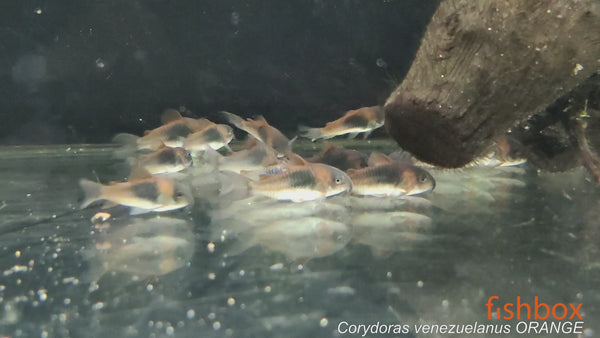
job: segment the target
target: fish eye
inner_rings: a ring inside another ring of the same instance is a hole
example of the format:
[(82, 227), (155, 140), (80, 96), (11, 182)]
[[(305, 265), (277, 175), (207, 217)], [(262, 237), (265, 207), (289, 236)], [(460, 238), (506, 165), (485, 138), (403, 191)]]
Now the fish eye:
[(337, 184), (341, 184), (342, 183), (342, 179), (339, 177), (338, 176), (335, 180), (336, 185)]
[(424, 183), (422, 182), (426, 182), (428, 178), (426, 174), (422, 173), (423, 174), (420, 174), (418, 178), (419, 182)]

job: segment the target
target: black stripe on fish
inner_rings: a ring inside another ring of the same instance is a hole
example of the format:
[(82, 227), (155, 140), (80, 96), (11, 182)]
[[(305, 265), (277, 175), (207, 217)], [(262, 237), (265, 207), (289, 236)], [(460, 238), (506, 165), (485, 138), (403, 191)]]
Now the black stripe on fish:
[(159, 192), (155, 183), (151, 182), (146, 182), (138, 184), (132, 186), (132, 190), (135, 196), (148, 200), (155, 201), (159, 198)]
[(352, 115), (354, 116), (350, 116), (344, 120), (344, 125), (348, 127), (360, 127), (367, 128), (369, 124), (369, 120), (362, 116), (358, 115)]
[(257, 128), (257, 132), (259, 137), (260, 137), (261, 141), (266, 142), (268, 141), (268, 132), (267, 127), (263, 126), (261, 126)]
[(214, 128), (208, 128), (204, 133), (204, 140), (207, 142), (219, 141), (223, 140), (223, 138), (219, 131)]
[(158, 154), (157, 159), (160, 164), (172, 164), (177, 162), (177, 156), (175, 150), (171, 148), (166, 148), (168, 149), (163, 150)]
[(179, 123), (175, 124), (166, 130), (165, 135), (168, 140), (175, 140), (179, 138), (183, 138), (188, 136), (189, 134), (193, 133), (193, 130), (186, 125), (181, 123)]
[(383, 184), (388, 184), (397, 185), (402, 182), (402, 177), (401, 173), (395, 166), (387, 165), (383, 165), (374, 167), (367, 169), (366, 175), (372, 177), (374, 183)]
[(298, 170), (288, 173), (288, 177), (291, 187), (313, 187), (316, 183), (314, 175), (310, 171), (306, 170)]

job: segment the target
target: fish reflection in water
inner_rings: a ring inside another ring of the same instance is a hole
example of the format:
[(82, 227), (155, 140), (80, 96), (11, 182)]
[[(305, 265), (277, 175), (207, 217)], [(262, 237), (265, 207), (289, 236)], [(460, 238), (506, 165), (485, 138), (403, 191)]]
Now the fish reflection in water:
[(432, 239), (432, 220), (429, 216), (406, 211), (374, 211), (361, 213), (351, 219), (354, 231), (354, 242), (369, 246), (376, 256), (386, 256), (393, 252), (411, 250), (416, 244), (422, 244)]
[(426, 241), (432, 230), (431, 218), (417, 212), (425, 213), (431, 205), (423, 198), (409, 196), (395, 199), (384, 199), (372, 197), (337, 196), (323, 201), (314, 201), (299, 203), (268, 200), (246, 200), (238, 201), (225, 208), (212, 212), (213, 241), (235, 241), (230, 250), (229, 255), (235, 255), (254, 246), (260, 246), (268, 250), (284, 253), (289, 259), (309, 259), (333, 254), (345, 247), (350, 241), (371, 247), (374, 253), (379, 255), (408, 250), (415, 244)]
[(106, 272), (122, 272), (138, 278), (144, 278), (164, 275), (182, 267), (190, 261), (194, 251), (194, 237), (188, 222), (179, 219), (162, 217), (147, 219), (136, 219), (132, 223), (124, 225), (112, 225), (100, 233), (93, 247), (83, 252), (83, 256), (89, 260), (89, 270), (85, 280), (92, 282), (98, 281)]
[[(348, 210), (343, 206), (334, 202), (310, 201), (302, 203), (294, 203), (271, 200), (242, 200), (231, 204), (226, 208), (213, 212), (213, 220), (220, 221), (232, 219), (234, 224), (235, 220), (254, 224), (258, 224), (283, 219), (295, 219), (312, 216), (323, 217), (342, 222), (346, 222), (349, 218)], [(229, 225), (230, 232), (236, 227)]]
[(261, 245), (271, 250), (283, 253), (292, 260), (305, 259), (328, 256), (342, 249), (351, 240), (351, 228), (347, 225), (343, 223), (317, 217), (305, 217), (294, 219), (285, 219), (271, 222), (260, 226), (250, 232), (243, 233), (249, 237), (239, 241), (231, 250), (232, 254), (238, 253), (256, 245)]
[(498, 208), (511, 202), (520, 195), (515, 192), (515, 189), (523, 188), (526, 184), (520, 179), (525, 171), (519, 167), (472, 167), (459, 170), (430, 170), (440, 183), (436, 188), (436, 192), (430, 197), (433, 204), (445, 211), (453, 213), (464, 211), (490, 213), (497, 212)]
[[(486, 213), (491, 205), (497, 208), (509, 203), (514, 197), (514, 189), (524, 185), (520, 178), (524, 172), (522, 168), (501, 166), (487, 167), (481, 165), (459, 170), (447, 170), (429, 169), (439, 185), (435, 190), (416, 196), (403, 195), (394, 197), (339, 195), (320, 200), (295, 203), (288, 201), (266, 199), (258, 196), (221, 204), (211, 212), (212, 220), (212, 241), (232, 241), (229, 254), (234, 255), (254, 246), (260, 246), (266, 251), (276, 251), (284, 254), (291, 259), (320, 257), (338, 252), (345, 245), (368, 247), (376, 257), (386, 257), (393, 253), (415, 250), (435, 250), (437, 243), (458, 240), (445, 229), (439, 229), (438, 220), (442, 214), (446, 220), (471, 214)], [(336, 241), (330, 236), (318, 237), (315, 225), (319, 222), (332, 222), (340, 229), (344, 226), (342, 239)], [(331, 250), (321, 250), (318, 243), (326, 243)], [(345, 240), (346, 230), (350, 237), (349, 241)]]
[(269, 250), (276, 251), (282, 253), (292, 260), (301, 259), (308, 259), (330, 255), (343, 248), (351, 240), (351, 228), (348, 224), (348, 213), (345, 207), (331, 202), (313, 201), (298, 203), (258, 198), (238, 201), (220, 210), (216, 210), (212, 215), (212, 236), (215, 241), (232, 239), (234, 242), (227, 255), (235, 255), (255, 246), (261, 246)]

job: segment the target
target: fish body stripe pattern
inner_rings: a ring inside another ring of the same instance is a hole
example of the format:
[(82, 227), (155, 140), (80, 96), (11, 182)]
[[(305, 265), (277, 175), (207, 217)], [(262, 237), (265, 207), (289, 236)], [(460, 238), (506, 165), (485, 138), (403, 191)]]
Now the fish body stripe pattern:
[(169, 148), (159, 152), (158, 156), (157, 157), (158, 163), (165, 164), (172, 164), (177, 162), (177, 156), (175, 150)]
[(185, 124), (183, 123), (175, 123), (174, 125), (170, 127), (166, 130), (165, 135), (168, 140), (174, 140), (183, 137), (187, 137), (188, 135), (193, 133), (193, 130)]
[(362, 128), (368, 128), (370, 125), (370, 121), (366, 118), (363, 116), (357, 115), (353, 115), (351, 116), (350, 116), (344, 120), (344, 125), (351, 128), (361, 127)]
[(299, 170), (288, 173), (288, 177), (291, 187), (312, 187), (316, 185), (315, 177), (311, 171), (307, 170)]
[(396, 166), (392, 165), (380, 165), (382, 166), (370, 167), (359, 170), (355, 175), (351, 175), (352, 180), (356, 183), (363, 181), (367, 181), (378, 184), (385, 184), (398, 185), (402, 182), (402, 178), (401, 171)]
[(259, 137), (259, 139), (268, 144), (270, 140), (269, 139), (269, 134), (266, 126), (259, 126), (256, 130)]
[(223, 137), (216, 128), (208, 128), (204, 134), (204, 140), (207, 142), (219, 141), (223, 139)]
[(136, 184), (132, 185), (131, 189), (135, 196), (144, 199), (152, 201), (157, 201), (160, 193), (157, 187), (155, 182), (143, 182), (145, 183)]

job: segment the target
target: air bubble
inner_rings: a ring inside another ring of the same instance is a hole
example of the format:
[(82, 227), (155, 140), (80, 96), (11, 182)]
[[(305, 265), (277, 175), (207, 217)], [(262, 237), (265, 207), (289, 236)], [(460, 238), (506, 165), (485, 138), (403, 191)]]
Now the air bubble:
[(320, 320), (319, 324), (321, 328), (322, 327), (326, 327), (328, 324), (328, 319), (324, 317)]
[(238, 25), (240, 21), (240, 17), (239, 13), (235, 12), (232, 12), (231, 15), (230, 21), (233, 26), (237, 26)]
[(101, 58), (97, 58), (95, 61), (96, 66), (101, 69), (105, 68), (105, 63), (103, 59)]
[(189, 309), (186, 314), (186, 317), (189, 319), (193, 319), (195, 316), (195, 311), (193, 309)]

